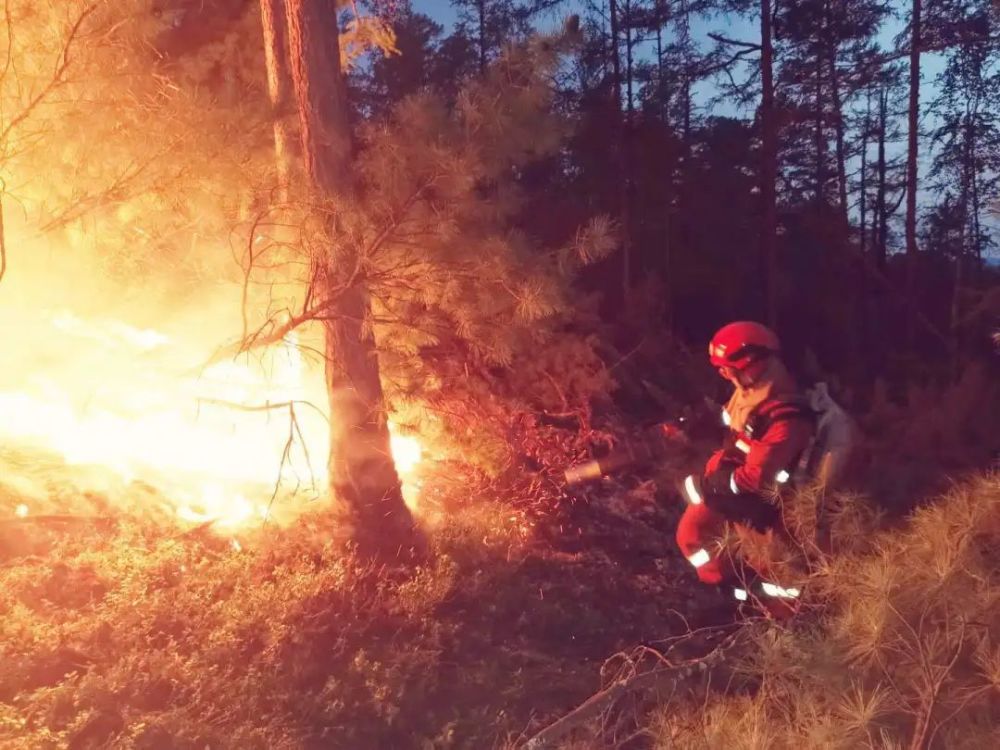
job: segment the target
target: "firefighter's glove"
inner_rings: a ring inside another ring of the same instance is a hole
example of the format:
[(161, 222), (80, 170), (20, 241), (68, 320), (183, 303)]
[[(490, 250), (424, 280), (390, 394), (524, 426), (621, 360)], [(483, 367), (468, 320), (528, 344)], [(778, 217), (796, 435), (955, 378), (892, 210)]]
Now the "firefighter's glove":
[(702, 480), (702, 486), (706, 495), (722, 496), (739, 494), (740, 490), (736, 484), (734, 473), (738, 466), (735, 461), (723, 460), (715, 470)]

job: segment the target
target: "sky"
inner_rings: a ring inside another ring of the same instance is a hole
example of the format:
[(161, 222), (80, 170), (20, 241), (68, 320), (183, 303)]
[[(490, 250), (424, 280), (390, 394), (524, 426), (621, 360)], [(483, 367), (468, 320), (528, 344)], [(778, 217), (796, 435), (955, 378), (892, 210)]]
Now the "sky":
[[(759, 23), (753, 18), (722, 14), (707, 18), (697, 18), (692, 24), (692, 36), (706, 50), (713, 44), (707, 35), (711, 32), (719, 33), (733, 39), (759, 43)], [(937, 97), (936, 79), (944, 67), (945, 59), (942, 54), (924, 54), (921, 58), (922, 85), (921, 90), (921, 102), (925, 103)], [(456, 22), (457, 13), (449, 0), (412, 0), (413, 10), (426, 14), (448, 29)], [(894, 48), (894, 37), (904, 30), (907, 18), (895, 18), (886, 24), (879, 40), (884, 49)], [(711, 111), (716, 115), (748, 118), (753, 116), (753, 106), (741, 108), (737, 105), (716, 101)], [(549, 18), (542, 20), (539, 25), (544, 26), (557, 24), (567, 15), (583, 7), (584, 3), (579, 0), (567, 0), (563, 5), (551, 13)], [(718, 92), (713, 81), (705, 81), (696, 89), (695, 101), (703, 104)], [(932, 155), (926, 145), (922, 149), (919, 169), (921, 174), (926, 174)], [(889, 145), (887, 151), (890, 158), (905, 153), (905, 139), (896, 143)], [(937, 197), (925, 189), (918, 196), (919, 203), (927, 205)], [(934, 126), (933, 118), (925, 112), (920, 126), (925, 132)], [(653, 49), (650, 42), (648, 49), (650, 55)], [(849, 171), (858, 165), (849, 165)], [(751, 56), (749, 64), (754, 64)]]
[[(732, 14), (721, 14), (711, 17), (697, 17), (692, 24), (692, 35), (707, 50), (712, 44), (707, 34), (713, 32), (722, 34), (730, 38), (752, 42), (759, 41), (759, 25), (756, 19)], [(448, 29), (457, 21), (457, 12), (449, 0), (411, 0), (414, 10), (426, 14)], [(939, 55), (924, 55), (922, 61), (925, 97), (934, 96), (934, 80), (943, 68), (943, 57)], [(566, 0), (563, 5), (552, 12), (549, 18), (542, 20), (541, 25), (556, 24), (565, 16), (585, 6), (580, 0)], [(879, 42), (885, 48), (892, 48), (894, 36), (902, 31), (905, 25), (905, 18), (887, 24)], [(716, 109), (717, 114), (751, 116), (753, 112), (736, 110), (735, 106), (726, 112), (724, 103)], [(703, 96), (707, 98), (714, 92), (714, 87), (709, 84), (702, 87)], [(652, 41), (647, 46), (652, 54)]]

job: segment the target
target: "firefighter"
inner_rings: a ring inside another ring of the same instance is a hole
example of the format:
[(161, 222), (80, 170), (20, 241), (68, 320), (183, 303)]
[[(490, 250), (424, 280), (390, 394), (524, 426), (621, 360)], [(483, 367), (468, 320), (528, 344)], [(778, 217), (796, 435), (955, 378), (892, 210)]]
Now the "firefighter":
[(813, 436), (815, 415), (780, 358), (780, 344), (775, 332), (755, 322), (733, 322), (718, 330), (709, 346), (709, 359), (722, 377), (731, 382), (735, 389), (720, 418), (728, 429), (723, 446), (709, 458), (701, 474), (688, 476), (680, 489), (688, 504), (677, 528), (676, 539), (680, 549), (702, 582), (721, 586), (739, 601), (756, 600), (776, 617), (792, 614), (800, 591), (793, 587), (784, 588), (770, 573), (766, 561), (733, 555), (719, 544), (730, 522), (742, 539), (755, 537), (764, 544), (782, 531), (780, 498)]

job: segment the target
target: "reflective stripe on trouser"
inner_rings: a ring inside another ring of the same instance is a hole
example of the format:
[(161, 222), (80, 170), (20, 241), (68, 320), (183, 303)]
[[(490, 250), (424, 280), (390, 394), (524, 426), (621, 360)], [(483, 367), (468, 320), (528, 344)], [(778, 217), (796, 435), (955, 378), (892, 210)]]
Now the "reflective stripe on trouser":
[(683, 555), (694, 568), (696, 574), (702, 582), (710, 584), (722, 584), (724, 577), (724, 567), (728, 570), (727, 556), (715, 552), (717, 543), (724, 535), (725, 523), (723, 518), (703, 505), (688, 504), (677, 526), (676, 541)]
[(762, 591), (765, 596), (780, 599), (797, 599), (800, 595), (800, 589), (791, 587), (789, 588), (784, 588), (772, 583), (763, 580), (760, 585)]

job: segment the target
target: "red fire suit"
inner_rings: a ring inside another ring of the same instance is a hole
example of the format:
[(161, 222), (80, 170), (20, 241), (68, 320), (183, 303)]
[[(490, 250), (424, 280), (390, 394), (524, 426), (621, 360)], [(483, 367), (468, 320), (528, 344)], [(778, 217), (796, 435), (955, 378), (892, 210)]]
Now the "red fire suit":
[[(741, 418), (742, 424), (732, 424), (722, 448), (710, 457), (700, 478), (692, 477), (686, 481), (688, 505), (678, 525), (676, 540), (683, 554), (694, 567), (700, 580), (710, 584), (733, 583), (737, 599), (746, 600), (747, 593), (740, 582), (746, 579), (734, 567), (734, 560), (728, 552), (719, 549), (718, 541), (723, 535), (725, 522), (733, 522), (741, 532), (761, 532), (780, 526), (781, 509), (775, 501), (782, 486), (789, 481), (813, 434), (814, 416), (806, 401), (795, 389), (789, 377), (782, 377), (770, 387), (766, 396)], [(781, 589), (776, 583), (766, 581), (766, 562), (742, 560), (756, 576), (763, 579), (766, 591), (784, 598), (789, 590), (798, 597), (797, 589)], [(728, 414), (723, 412), (723, 421), (729, 426)]]

